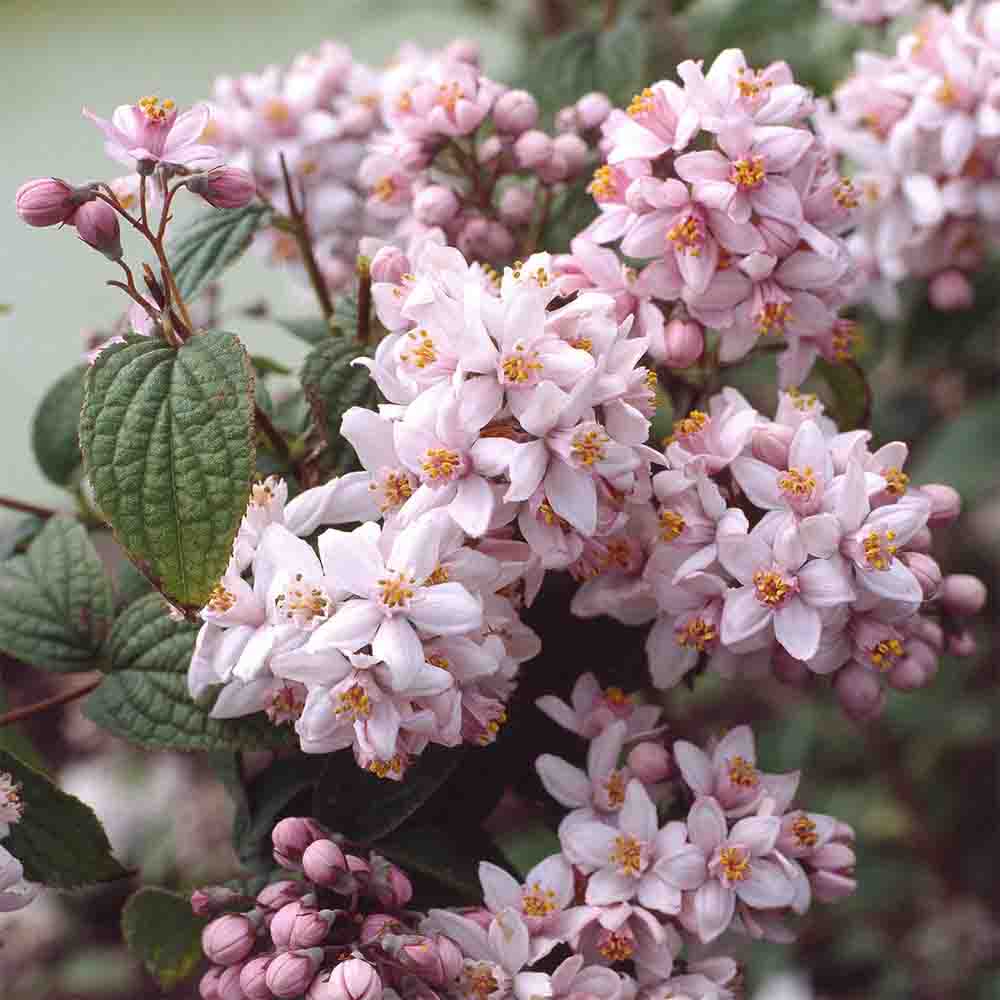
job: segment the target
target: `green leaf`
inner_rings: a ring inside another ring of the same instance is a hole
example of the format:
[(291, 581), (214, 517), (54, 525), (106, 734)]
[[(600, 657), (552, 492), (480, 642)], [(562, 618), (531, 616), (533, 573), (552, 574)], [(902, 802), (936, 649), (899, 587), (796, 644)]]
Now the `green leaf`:
[(152, 586), (147, 578), (127, 559), (122, 556), (119, 561), (114, 574), (114, 586), (117, 608), (124, 608), (141, 597), (151, 592)]
[(123, 908), (121, 921), (123, 936), (130, 951), (139, 958), (164, 990), (170, 990), (192, 975), (202, 962), (201, 934), (209, 919), (193, 914), (188, 898), (157, 887), (143, 887), (130, 897)]
[(92, 668), (111, 625), (113, 610), (111, 590), (101, 562), (82, 525), (68, 517), (51, 517), (23, 556), (15, 556), (0, 565), (0, 649), (19, 660), (44, 669), (65, 672)]
[(423, 906), (455, 903), (467, 905), (469, 900), (479, 898), (482, 892), (478, 876), (478, 865), (481, 860), (501, 860), (486, 835), (475, 838), (477, 842), (474, 847), (464, 832), (461, 836), (439, 827), (421, 826), (407, 827), (378, 842), (376, 851), (406, 870), (412, 876), (419, 875), (448, 891), (451, 898), (428, 900), (426, 888), (418, 894)]
[(97, 502), (129, 557), (173, 603), (187, 610), (200, 609), (227, 566), (235, 536), (246, 507), (254, 466), (253, 399), (254, 382), (247, 354), (235, 335), (213, 330), (196, 336), (176, 350), (161, 340), (132, 335), (103, 352), (87, 374), (80, 429), (85, 465)]
[(582, 178), (568, 185), (555, 196), (549, 210), (546, 224), (543, 229), (540, 244), (554, 253), (569, 253), (571, 240), (597, 216), (598, 210), (592, 196), (587, 190), (591, 178)]
[(270, 357), (263, 355), (251, 355), (251, 361), (256, 373), (263, 378), (269, 375), (289, 375), (294, 374), (291, 369)]
[(523, 878), (534, 866), (553, 853), (558, 853), (560, 849), (559, 840), (555, 832), (543, 823), (536, 821), (496, 838), (497, 846), (509, 863)]
[(363, 843), (378, 841), (396, 829), (418, 810), (454, 773), (468, 751), (431, 746), (421, 754), (399, 782), (380, 778), (358, 767), (351, 753), (337, 753), (330, 756), (316, 792), (313, 809), (316, 817), (333, 831), (342, 833), (349, 839)]
[(26, 879), (52, 887), (67, 889), (124, 878), (129, 874), (112, 855), (109, 841), (94, 811), (79, 799), (62, 791), (46, 776), (6, 750), (0, 750), (0, 772), (9, 772), (20, 786), (23, 813), (19, 822), (12, 825), (4, 845), (22, 863)]
[(289, 318), (276, 320), (280, 326), (298, 338), (311, 344), (318, 344), (329, 339), (334, 334), (330, 323), (322, 317), (310, 317), (308, 318)]
[(917, 455), (911, 460), (908, 470), (912, 480), (918, 484), (937, 482), (952, 485), (960, 494), (967, 505), (975, 505), (991, 496), (1000, 478), (1000, 473), (996, 461), (996, 448), (1000, 435), (1000, 392), (968, 406), (957, 418), (939, 428), (926, 439)]
[(324, 447), (322, 471), (327, 474), (342, 474), (357, 468), (357, 459), (353, 449), (340, 437), (340, 426), (343, 413), (352, 406), (374, 408), (378, 399), (377, 388), (366, 367), (351, 365), (352, 360), (360, 356), (372, 356), (374, 351), (344, 336), (329, 338), (311, 351), (306, 357), (301, 374), (301, 380), (310, 408), (314, 429)]
[(167, 255), (181, 294), (187, 301), (197, 296), (205, 286), (219, 278), (224, 271), (239, 259), (249, 246), (256, 232), (270, 223), (271, 211), (265, 206), (256, 202), (240, 209), (210, 209), (192, 222), (167, 245)]
[(172, 620), (160, 595), (150, 594), (129, 605), (118, 618), (107, 643), (106, 653), (112, 672), (84, 704), (84, 713), (93, 721), (122, 738), (146, 747), (185, 750), (245, 750), (288, 746), (290, 741), (287, 731), (272, 725), (262, 713), (231, 721), (210, 718), (210, 707), (192, 701), (187, 688), (187, 671), (198, 629), (194, 624)]
[(79, 365), (59, 378), (45, 394), (35, 412), (32, 429), (32, 447), (38, 464), (46, 478), (60, 487), (70, 487), (76, 482), (82, 462), (78, 438), (78, 426), (83, 397), (83, 380), (88, 366)]
[(872, 400), (870, 387), (863, 369), (853, 360), (835, 364), (820, 358), (815, 363), (814, 372), (826, 382), (833, 395), (833, 404), (831, 416), (837, 423), (841, 431), (845, 431), (868, 427), (870, 423)]
[[(39, 771), (47, 771), (47, 766), (41, 755), (27, 736), (22, 732), (21, 727), (14, 723), (0, 727), (0, 749), (7, 751), (25, 763)], [(0, 686), (0, 714), (6, 712), (9, 706), (5, 690)]]

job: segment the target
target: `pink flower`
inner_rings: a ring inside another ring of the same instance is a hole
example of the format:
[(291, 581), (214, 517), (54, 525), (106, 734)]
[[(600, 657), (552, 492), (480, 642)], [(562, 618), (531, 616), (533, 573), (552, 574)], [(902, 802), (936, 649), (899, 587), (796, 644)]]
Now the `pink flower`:
[(19, 822), (24, 812), (24, 805), (20, 793), (21, 786), (14, 779), (12, 775), (6, 772), (0, 772), (0, 839), (8, 835), (11, 826)]
[(537, 997), (545, 997), (551, 1000), (567, 1000), (582, 996), (599, 1000), (618, 1000), (622, 993), (622, 979), (618, 972), (602, 966), (592, 965), (584, 967), (586, 959), (580, 955), (572, 955), (557, 966), (551, 975), (541, 972), (522, 972), (515, 978), (514, 989), (517, 1000), (533, 1000)]
[(85, 108), (83, 114), (94, 122), (107, 137), (106, 150), (112, 158), (129, 165), (163, 163), (195, 169), (200, 169), (216, 165), (220, 158), (216, 149), (200, 141), (209, 123), (210, 111), (207, 105), (200, 104), (183, 113), (178, 113), (173, 101), (166, 100), (161, 103), (157, 97), (146, 97), (132, 105), (122, 105), (115, 109), (110, 122), (95, 115)]
[(23, 877), (23, 867), (19, 861), (0, 845), (0, 912), (11, 912), (27, 906), (34, 898), (40, 888), (25, 881)]
[(536, 706), (561, 726), (587, 739), (592, 739), (617, 719), (622, 719), (626, 722), (628, 738), (633, 738), (638, 734), (654, 728), (663, 709), (650, 705), (639, 705), (618, 688), (602, 689), (594, 675), (588, 672), (580, 675), (573, 687), (570, 705), (551, 695), (544, 695), (536, 701)]
[(655, 159), (667, 152), (684, 150), (699, 128), (699, 118), (688, 97), (676, 83), (664, 80), (652, 85), (634, 97), (624, 117), (613, 116), (606, 121), (603, 130), (612, 147), (608, 157), (609, 163), (616, 164), (628, 160)]

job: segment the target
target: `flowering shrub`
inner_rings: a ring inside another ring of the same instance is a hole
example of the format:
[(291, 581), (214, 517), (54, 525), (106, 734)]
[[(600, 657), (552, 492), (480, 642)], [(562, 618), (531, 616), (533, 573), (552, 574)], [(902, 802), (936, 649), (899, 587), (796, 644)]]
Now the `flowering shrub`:
[[(16, 211), (32, 227), (69, 226), (121, 272), (110, 283), (131, 300), (125, 320), (91, 345), (71, 434), (39, 414), (45, 473), (77, 492), (78, 517), (43, 516), (0, 577), (0, 650), (35, 667), (103, 672), (61, 701), (87, 693), (86, 714), (113, 733), (149, 748), (211, 751), (238, 805), (234, 834), (243, 877), (182, 896), (146, 886), (125, 907), (125, 937), (166, 987), (210, 963), (198, 987), (204, 1000), (303, 996), (316, 1000), (734, 997), (743, 989), (739, 936), (788, 944), (813, 902), (834, 903), (855, 892), (855, 831), (847, 822), (795, 806), (800, 772), (765, 773), (735, 699), (724, 732), (696, 732), (673, 689), (768, 678), (834, 700), (852, 721), (874, 723), (892, 696), (929, 685), (944, 653), (968, 657), (977, 647), (967, 624), (987, 599), (976, 576), (942, 571), (934, 547), (962, 504), (953, 486), (912, 480), (905, 441), (876, 441), (868, 425), (873, 402), (852, 305), (875, 294), (867, 280), (931, 274), (930, 301), (947, 309), (966, 294), (952, 254), (971, 227), (989, 228), (993, 6), (935, 11), (892, 60), (864, 60), (829, 109), (779, 61), (755, 70), (739, 48), (680, 64), (621, 108), (596, 89), (555, 110), (550, 132), (534, 95), (488, 79), (468, 42), (431, 53), (407, 46), (389, 69), (373, 71), (332, 41), (283, 68), (217, 80), (212, 101), (184, 111), (153, 95), (92, 120), (129, 176), (88, 184), (38, 177), (17, 190)], [(0, 910), (28, 904), (41, 886), (66, 888), (125, 876), (92, 812), (15, 754), (1, 751), (0, 774)], [(297, 385), (271, 393), (280, 364), (246, 352), (236, 334), (218, 329), (217, 283), (249, 243), (313, 290), (320, 316), (285, 324), (312, 345)], [(603, 619), (622, 663), (592, 662), (571, 635), (586, 620)], [(777, 348), (777, 407), (736, 385)], [(113, 586), (88, 534), (108, 524), (122, 551)], [(890, 187), (840, 173), (835, 155), (895, 171)], [(906, 4), (836, 4), (845, 18), (882, 23)], [(210, 208), (184, 232), (171, 222), (174, 199), (195, 196)], [(129, 261), (121, 239), (122, 222), (144, 240), (154, 264)], [(534, 837), (530, 860), (515, 857), (501, 835)], [(233, 754), (263, 750), (272, 756), (256, 776)], [(558, 229), (574, 203), (588, 218), (563, 238)], [(54, 850), (46, 836), (59, 823), (73, 850)]]

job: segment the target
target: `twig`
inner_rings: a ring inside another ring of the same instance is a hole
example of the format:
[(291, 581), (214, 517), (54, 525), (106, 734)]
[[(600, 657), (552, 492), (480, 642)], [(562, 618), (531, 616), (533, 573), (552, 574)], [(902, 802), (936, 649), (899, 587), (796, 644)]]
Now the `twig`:
[(260, 406), (255, 406), (255, 421), (257, 426), (265, 435), (278, 455), (287, 462), (291, 462), (291, 452), (287, 441)]
[(603, 23), (602, 27), (604, 31), (610, 31), (615, 25), (619, 11), (619, 5), (618, 0), (605, 0)]
[(279, 159), (289, 211), (289, 216), (293, 224), (293, 232), (325, 319), (329, 319), (333, 316), (334, 308), (326, 283), (319, 268), (315, 255), (305, 213), (296, 200), (285, 157), (282, 153)]
[(96, 689), (103, 682), (104, 674), (99, 674), (85, 683), (77, 687), (61, 693), (39, 702), (10, 711), (0, 716), (0, 727), (6, 726), (41, 713), (49, 709), (74, 701)]
[(0, 496), (0, 507), (6, 508), (24, 513), (31, 514), (44, 519), (55, 516), (60, 512), (54, 510), (4, 496)]
[(357, 306), (358, 314), (357, 339), (361, 344), (367, 344), (370, 336), (371, 316), (371, 275), (368, 257), (359, 256), (357, 264), (358, 286)]

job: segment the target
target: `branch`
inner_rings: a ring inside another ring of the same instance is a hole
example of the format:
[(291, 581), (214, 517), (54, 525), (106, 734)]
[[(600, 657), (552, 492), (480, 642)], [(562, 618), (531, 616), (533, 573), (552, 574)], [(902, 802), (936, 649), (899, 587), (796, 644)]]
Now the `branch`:
[(24, 513), (31, 514), (43, 519), (58, 515), (58, 511), (4, 496), (0, 496), (0, 507), (6, 508)]
[(0, 727), (6, 726), (41, 713), (49, 709), (74, 701), (96, 689), (103, 682), (104, 674), (99, 674), (80, 686), (66, 691), (39, 702), (10, 711), (0, 716)]
[(284, 461), (291, 462), (291, 455), (288, 443), (282, 434), (275, 426), (268, 416), (260, 407), (255, 406), (255, 423), (268, 439), (276, 452)]
[(370, 336), (371, 316), (371, 280), (370, 263), (367, 257), (359, 256), (357, 266), (358, 280), (358, 290), (357, 305), (358, 315), (357, 340), (363, 344), (367, 344)]

